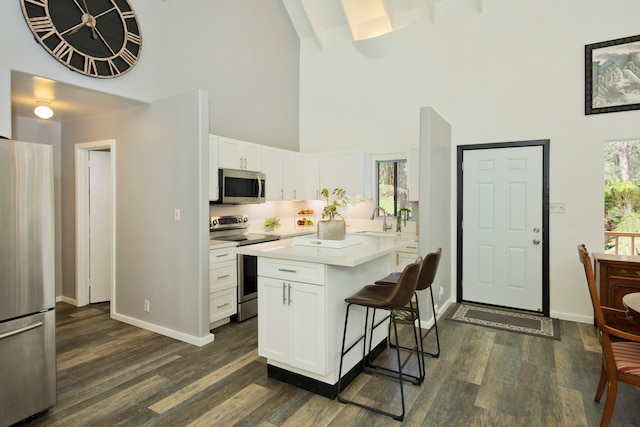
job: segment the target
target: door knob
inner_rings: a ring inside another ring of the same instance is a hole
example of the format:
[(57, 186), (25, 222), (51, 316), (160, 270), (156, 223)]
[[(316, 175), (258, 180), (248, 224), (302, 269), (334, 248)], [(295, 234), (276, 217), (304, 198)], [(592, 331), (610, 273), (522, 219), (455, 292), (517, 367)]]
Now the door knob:
[(540, 228), (536, 227), (533, 229), (534, 234), (535, 233), (539, 233), (540, 232)]
[(540, 244), (540, 240), (538, 239), (534, 239), (533, 242), (534, 245), (538, 245)]

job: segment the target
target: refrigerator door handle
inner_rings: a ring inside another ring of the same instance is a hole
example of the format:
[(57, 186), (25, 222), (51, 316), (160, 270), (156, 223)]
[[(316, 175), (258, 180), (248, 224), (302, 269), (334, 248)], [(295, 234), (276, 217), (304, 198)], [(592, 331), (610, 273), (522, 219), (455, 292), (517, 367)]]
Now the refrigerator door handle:
[(14, 330), (0, 335), (0, 339), (2, 339), (17, 335), (24, 332), (34, 329), (38, 327), (43, 326), (43, 322), (40, 321), (33, 324)]

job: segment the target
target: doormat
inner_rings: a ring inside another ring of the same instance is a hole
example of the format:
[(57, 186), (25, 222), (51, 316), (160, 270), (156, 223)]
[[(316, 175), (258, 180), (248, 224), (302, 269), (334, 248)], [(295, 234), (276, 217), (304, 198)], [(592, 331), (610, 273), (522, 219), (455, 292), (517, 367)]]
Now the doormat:
[(523, 312), (466, 304), (460, 304), (447, 319), (451, 320), (521, 333), (560, 340), (560, 331), (558, 319), (554, 319), (540, 315), (524, 313)]

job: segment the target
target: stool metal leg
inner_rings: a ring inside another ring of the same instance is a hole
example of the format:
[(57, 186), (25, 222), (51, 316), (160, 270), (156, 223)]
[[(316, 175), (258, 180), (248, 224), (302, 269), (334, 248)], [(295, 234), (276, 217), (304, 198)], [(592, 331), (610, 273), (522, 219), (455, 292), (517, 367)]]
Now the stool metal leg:
[[(389, 318), (395, 319), (392, 309), (390, 310), (390, 314), (376, 324), (375, 321), (375, 314), (376, 310), (374, 308), (374, 316), (372, 320), (373, 327), (370, 332), (369, 346), (369, 350), (364, 367), (366, 371), (373, 374), (387, 376), (393, 378), (395, 378), (398, 372), (397, 370), (374, 364), (371, 359), (371, 352), (373, 336), (373, 330)], [(401, 349), (410, 351), (409, 355), (402, 362), (398, 364), (398, 369), (403, 370), (415, 352), (418, 365), (418, 376), (406, 373), (403, 373), (404, 377), (410, 378), (413, 385), (420, 385), (424, 379), (424, 361), (421, 362), (421, 354), (418, 349), (418, 334), (414, 326), (413, 330), (415, 346), (411, 348), (400, 346)], [(390, 343), (390, 348), (395, 348), (396, 344)], [(386, 340), (390, 340), (389, 335)], [(391, 328), (391, 322), (388, 327)], [(396, 337), (396, 341), (398, 341), (398, 337)]]
[[(400, 414), (395, 414), (367, 405), (362, 404), (342, 397), (341, 382), (344, 356), (356, 346), (361, 341), (363, 341), (363, 353), (366, 353), (366, 343), (367, 325), (369, 320), (368, 315), (368, 306), (365, 315), (365, 320), (364, 335), (360, 337), (345, 350), (348, 321), (349, 312), (352, 304), (348, 304), (345, 316), (345, 322), (341, 350), (341, 355), (339, 367), (338, 394), (338, 400), (342, 403), (347, 403), (385, 415), (389, 416), (399, 421), (403, 421), (405, 413), (404, 386), (404, 376), (402, 368), (404, 365), (401, 359), (399, 341), (395, 316), (391, 315), (391, 322), (393, 325), (395, 340), (396, 357), (399, 369), (397, 371), (389, 370), (398, 376), (391, 376), (400, 382), (401, 402), (402, 410)], [(370, 332), (371, 334), (369, 342), (369, 353), (371, 345), (373, 331), (375, 328), (375, 308), (371, 320), (372, 322)], [(363, 356), (363, 365), (369, 359), (369, 355)], [(416, 335), (416, 349), (418, 347)]]
[[(431, 303), (434, 316), (434, 326), (436, 338), (437, 350), (435, 353), (428, 352), (424, 351), (424, 346), (423, 342), (426, 337), (431, 333), (431, 329), (428, 329), (426, 333), (422, 334), (420, 331), (421, 337), (421, 342), (422, 346), (421, 350), (423, 354), (431, 357), (438, 358), (440, 354), (440, 349), (439, 336), (437, 324), (437, 318), (435, 310), (435, 304), (433, 296), (433, 292), (432, 287), (429, 287), (431, 299)], [(422, 324), (421, 323), (420, 318), (420, 313), (418, 303), (418, 298), (416, 293), (416, 315), (418, 318), (418, 325)], [(407, 350), (410, 349), (406, 347), (401, 347)], [(394, 345), (390, 343), (391, 347)]]

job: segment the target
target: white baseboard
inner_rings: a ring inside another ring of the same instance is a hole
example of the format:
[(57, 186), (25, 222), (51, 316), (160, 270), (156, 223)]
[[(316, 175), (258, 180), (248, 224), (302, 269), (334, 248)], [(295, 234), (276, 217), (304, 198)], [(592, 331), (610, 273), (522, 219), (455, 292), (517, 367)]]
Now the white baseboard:
[(594, 324), (594, 316), (589, 316), (577, 315), (569, 313), (554, 312), (550, 312), (550, 317), (553, 318), (581, 323), (587, 323)]
[(77, 300), (75, 299), (63, 296), (59, 296), (56, 298), (56, 302), (64, 302), (66, 303), (77, 307)]
[[(436, 309), (437, 313), (436, 312), (437, 319), (440, 319), (443, 315), (453, 303), (452, 299), (447, 299), (441, 306), (437, 305)], [(424, 329), (430, 329), (434, 325), (434, 321), (433, 317), (429, 317), (431, 318), (425, 320), (421, 320), (420, 328)]]
[(201, 347), (214, 341), (214, 335), (210, 333), (203, 337), (197, 337), (180, 332), (134, 318), (116, 313), (111, 313), (111, 318), (131, 325), (157, 333), (190, 344)]

